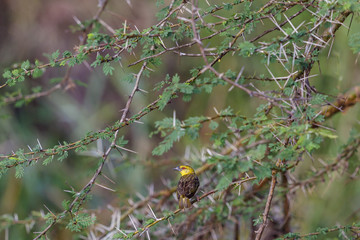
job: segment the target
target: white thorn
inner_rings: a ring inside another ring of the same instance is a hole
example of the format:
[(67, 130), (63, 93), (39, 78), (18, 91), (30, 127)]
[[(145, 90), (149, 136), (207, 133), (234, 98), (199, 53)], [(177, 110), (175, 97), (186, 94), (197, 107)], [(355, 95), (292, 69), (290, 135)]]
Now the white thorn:
[(147, 204), (149, 208), (155, 219), (155, 220), (159, 220), (158, 219), (152, 209), (150, 205), (148, 204)]
[(42, 151), (43, 149), (43, 148), (38, 138), (37, 137), (37, 141), (39, 146)]
[(115, 190), (102, 185), (95, 182), (95, 186), (96, 185), (107, 190), (114, 192), (117, 192)]
[(176, 125), (176, 112), (174, 109), (173, 114), (173, 126), (175, 129)]
[(134, 221), (131, 216), (130, 214), (129, 217), (131, 221), (131, 222), (133, 225), (133, 226), (137, 232), (137, 228)]

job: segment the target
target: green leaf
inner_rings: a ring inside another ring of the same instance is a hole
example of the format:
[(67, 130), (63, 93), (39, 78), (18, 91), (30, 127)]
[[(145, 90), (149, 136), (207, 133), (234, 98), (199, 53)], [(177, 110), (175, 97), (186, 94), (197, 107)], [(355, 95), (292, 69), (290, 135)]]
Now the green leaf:
[(153, 223), (154, 221), (155, 223), (155, 219), (151, 218), (147, 220), (144, 225), (146, 226)]
[(13, 71), (12, 69), (12, 75), (16, 77), (19, 76), (19, 70), (18, 69), (14, 69)]
[(17, 165), (15, 169), (16, 169), (15, 176), (17, 178), (22, 178), (24, 174), (24, 167), (20, 164), (18, 165)]
[[(260, 144), (262, 145), (259, 145), (256, 149), (249, 151), (248, 155), (249, 155), (252, 160), (260, 160), (264, 158), (267, 147), (265, 144)], [(250, 145), (250, 142), (249, 143)]]
[(164, 0), (157, 0), (156, 3), (156, 7), (159, 7), (164, 4)]
[(64, 210), (68, 210), (71, 203), (71, 201), (69, 200), (64, 200), (62, 201), (62, 205), (64, 209)]
[(109, 62), (105, 62), (103, 65), (103, 71), (105, 75), (112, 75), (113, 73), (114, 67), (111, 66)]
[(82, 145), (78, 147), (75, 149), (75, 152), (83, 152), (88, 150), (86, 149), (88, 149), (86, 145)]
[(68, 151), (63, 151), (62, 154), (58, 159), (59, 162), (60, 160), (60, 162), (67, 158), (68, 156)]
[(315, 105), (317, 105), (324, 104), (327, 98), (327, 96), (322, 94), (315, 94), (312, 98), (310, 102), (310, 104)]
[(41, 86), (38, 86), (34, 87), (31, 89), (33, 93), (37, 93), (41, 92), (42, 88)]
[(240, 48), (239, 55), (246, 57), (249, 57), (250, 56), (255, 52), (256, 48), (256, 46), (252, 43), (245, 41), (246, 42), (241, 42), (239, 45), (239, 50)]
[(14, 106), (17, 108), (19, 108), (25, 105), (26, 102), (25, 99), (21, 99), (17, 101), (16, 102)]
[(50, 156), (48, 157), (44, 160), (42, 164), (45, 166), (52, 162), (53, 158), (53, 156)]
[(185, 131), (183, 129), (177, 128), (179, 129), (176, 129), (171, 133), (167, 136), (165, 138), (152, 152), (153, 155), (161, 155), (166, 152), (170, 149), (172, 148), (173, 144), (175, 141), (179, 141), (181, 137), (182, 137), (185, 135)]
[(4, 78), (8, 79), (12, 77), (12, 75), (11, 71), (7, 70), (3, 73), (2, 77), (3, 75), (3, 79)]
[(117, 145), (121, 146), (125, 146), (129, 141), (125, 139), (124, 140), (124, 136), (120, 136), (117, 140), (116, 143), (117, 141)]
[(231, 182), (232, 182), (231, 179), (230, 180), (228, 176), (222, 176), (219, 181), (215, 189), (215, 190), (219, 190), (220, 191), (228, 187)]
[(71, 52), (66, 50), (67, 51), (64, 51), (62, 55), (63, 55), (64, 58), (68, 58), (72, 56), (72, 53)]
[(180, 78), (177, 74), (172, 77), (172, 81), (167, 88), (164, 89), (163, 93), (159, 97), (158, 105), (160, 110), (163, 110), (169, 101), (173, 98), (178, 97), (174, 94), (180, 89), (182, 92), (187, 93), (191, 93), (193, 88), (192, 86), (188, 85), (185, 83), (178, 83), (180, 82)]
[(189, 94), (193, 93), (194, 87), (190, 85), (188, 84), (190, 83), (181, 83), (183, 84), (178, 84), (178, 87), (180, 91), (181, 92), (185, 94)]
[(30, 63), (29, 60), (27, 60), (23, 62), (21, 66), (21, 68), (26, 70), (30, 67)]
[(279, 154), (278, 153), (278, 158), (282, 159), (287, 160), (289, 161), (294, 159), (294, 156), (296, 156), (296, 151), (292, 148), (282, 148)]
[(79, 80), (74, 80), (74, 81), (78, 86), (87, 87), (88, 87), (88, 84), (83, 82)]
[(258, 178), (254, 181), (258, 182), (265, 178), (269, 177), (273, 176), (272, 175), (271, 171), (270, 166), (266, 166), (269, 164), (262, 164), (264, 165), (255, 166), (257, 167), (253, 169), (254, 175)]
[(66, 229), (68, 229), (73, 232), (79, 232), (85, 228), (86, 228), (94, 224), (96, 217), (92, 217), (90, 216), (86, 213), (81, 213), (77, 215), (76, 215), (72, 218), (70, 220), (66, 227)]
[(38, 78), (42, 76), (44, 72), (44, 71), (38, 68), (35, 68), (32, 73), (32, 77), (34, 78)]
[(225, 4), (224, 5), (224, 10), (230, 10), (234, 7), (232, 6), (234, 5), (227, 3)]
[(72, 67), (76, 65), (77, 61), (76, 58), (70, 58), (67, 62), (68, 66)]
[(51, 212), (47, 213), (44, 217), (45, 221), (46, 219), (46, 224), (48, 224), (48, 225), (53, 223), (55, 221), (53, 213), (49, 213)]
[(241, 161), (240, 164), (240, 171), (242, 172), (246, 172), (250, 170), (253, 166), (253, 162), (251, 160), (247, 160), (245, 161)]
[(57, 51), (53, 52), (51, 56), (52, 60), (54, 60), (58, 58), (60, 54), (60, 53), (58, 49)]
[(217, 127), (218, 129), (219, 124), (217, 122), (213, 121), (211, 121), (209, 125), (210, 129), (215, 130)]
[(135, 79), (135, 78), (134, 74), (130, 73), (132, 74), (128, 74), (123, 77), (122, 80), (128, 83), (132, 83)]

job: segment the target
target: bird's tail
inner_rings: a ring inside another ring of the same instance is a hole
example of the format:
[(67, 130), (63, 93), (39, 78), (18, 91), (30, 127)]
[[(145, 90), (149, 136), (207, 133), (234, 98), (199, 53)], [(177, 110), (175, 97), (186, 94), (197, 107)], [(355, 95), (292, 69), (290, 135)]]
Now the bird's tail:
[(179, 208), (181, 209), (190, 208), (192, 205), (190, 199), (184, 196), (180, 196), (179, 201)]

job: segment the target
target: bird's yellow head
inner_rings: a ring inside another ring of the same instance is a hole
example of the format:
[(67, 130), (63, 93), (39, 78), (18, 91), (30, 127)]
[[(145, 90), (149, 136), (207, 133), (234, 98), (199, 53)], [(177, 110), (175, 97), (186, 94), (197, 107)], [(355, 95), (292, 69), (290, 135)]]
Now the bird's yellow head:
[(191, 167), (186, 165), (183, 165), (179, 166), (173, 169), (180, 172), (181, 176), (188, 175), (186, 174), (191, 174), (195, 173), (194, 169)]

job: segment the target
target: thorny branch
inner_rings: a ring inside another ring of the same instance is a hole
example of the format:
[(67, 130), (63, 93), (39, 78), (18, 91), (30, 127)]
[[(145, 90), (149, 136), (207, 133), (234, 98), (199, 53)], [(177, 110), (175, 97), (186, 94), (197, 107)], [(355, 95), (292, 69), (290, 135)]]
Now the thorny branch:
[[(326, 233), (336, 232), (342, 230), (349, 230), (353, 231), (356, 235), (355, 234), (356, 240), (359, 236), (360, 238), (360, 227), (352, 226), (337, 226), (339, 227), (330, 228), (326, 230)], [(316, 231), (318, 232), (307, 233), (309, 234), (302, 234), (298, 236), (300, 237), (295, 239), (297, 239), (307, 238), (308, 237), (320, 235), (324, 234), (324, 232)], [(282, 239), (293, 239), (295, 238), (290, 237), (291, 238), (286, 237)]]
[[(150, 195), (143, 200), (135, 204), (129, 209), (121, 216), (121, 220), (123, 220), (136, 209), (140, 208), (153, 198), (157, 198), (160, 196), (170, 196), (176, 189), (176, 187), (174, 187), (168, 190), (163, 190), (159, 192), (152, 195)], [(336, 107), (332, 106), (327, 106), (323, 111), (326, 117), (330, 117), (333, 114), (339, 111)], [(207, 170), (212, 168), (215, 164), (205, 164), (200, 168), (195, 171), (199, 174), (200, 174)], [(228, 148), (224, 150), (222, 154), (229, 154), (233, 151), (233, 147)], [(342, 96), (338, 99), (354, 99), (351, 94), (349, 97), (343, 96)], [(325, 170), (320, 173), (318, 173), (315, 177), (314, 175), (314, 179), (326, 173), (326, 171)], [(45, 234), (52, 226), (53, 225), (49, 225), (44, 231)], [(340, 156), (336, 159), (341, 160), (342, 160), (341, 156)], [(241, 140), (237, 142), (239, 143), (240, 145), (243, 140)], [(94, 184), (94, 181), (90, 180), (92, 181), (88, 182)], [(85, 189), (89, 184), (82, 188)], [(98, 172), (97, 171), (96, 177), (98, 176)], [(126, 122), (124, 126), (127, 125)], [(143, 115), (141, 114), (136, 114), (139, 115)], [(350, 104), (350, 106), (352, 105), (354, 104)], [(135, 89), (134, 87), (133, 92)], [(356, 149), (356, 146), (355, 148), (352, 149)], [(309, 182), (308, 179), (307, 182)], [(154, 105), (156, 104), (151, 104)], [(235, 146), (238, 147), (240, 146)], [(56, 223), (55, 221), (54, 224)]]
[[(277, 106), (291, 117), (300, 102), (306, 100), (309, 96), (295, 94), (295, 86), (293, 93), (290, 97), (285, 97), (280, 93), (286, 85), (281, 86), (277, 81), (284, 81), (288, 82), (290, 78), (309, 84), (301, 87), (303, 92), (305, 88), (311, 87), (308, 82), (310, 72), (314, 63), (313, 57), (317, 51), (323, 49), (352, 11), (344, 11), (334, 20), (330, 19), (331, 23), (330, 27), (324, 30), (322, 34), (317, 36), (320, 24), (306, 32), (312, 35), (304, 47), (308, 49), (304, 56), (311, 62), (306, 69), (289, 73), (288, 77), (275, 78), (270, 71), (272, 78), (245, 77), (246, 80), (254, 80), (273, 81), (277, 83), (280, 89), (277, 96), (273, 91), (261, 91), (252, 84), (241, 84), (227, 77), (224, 73), (217, 69), (217, 63), (227, 55), (239, 50), (236, 46), (237, 42), (245, 35), (247, 24), (268, 19), (273, 20), (272, 11), (276, 9), (277, 1), (269, 1), (255, 12), (258, 16), (252, 19), (247, 19), (243, 24), (238, 25), (237, 32), (233, 37), (228, 47), (221, 51), (212, 51), (206, 48), (204, 42), (227, 31), (229, 27), (217, 30), (213, 27), (221, 25), (222, 21), (210, 24), (213, 28), (213, 33), (205, 37), (200, 35), (199, 21), (203, 21), (205, 15), (218, 17), (214, 14), (225, 7), (217, 7), (206, 13), (201, 13), (193, 0), (191, 2), (185, 1), (175, 8), (170, 7), (167, 14), (155, 27), (159, 27), (168, 24), (173, 29), (179, 25), (170, 23), (169, 19), (183, 10), (191, 3), (191, 17), (185, 18), (192, 30), (193, 38), (189, 42), (172, 47), (166, 47), (164, 43), (160, 45), (164, 50), (132, 62), (129, 66), (144, 63), (137, 75), (135, 85), (123, 111), (120, 121), (108, 129), (99, 132), (113, 133), (113, 140), (103, 155), (99, 166), (90, 181), (77, 193), (77, 197), (71, 203), (69, 209), (55, 216), (54, 221), (45, 228), (35, 239), (45, 236), (49, 229), (68, 214), (72, 215), (77, 212), (94, 185), (98, 177), (101, 173), (104, 165), (111, 152), (115, 148), (118, 135), (121, 128), (131, 124), (133, 120), (137, 120), (156, 109), (159, 98), (131, 118), (127, 119), (127, 115), (134, 96), (138, 89), (140, 78), (147, 65), (147, 60), (172, 52), (181, 56), (201, 57), (204, 63), (195, 76), (188, 79), (184, 82), (194, 84), (195, 80), (207, 72), (211, 72), (220, 79), (245, 92), (248, 96), (266, 100), (273, 106)], [(37, 152), (33, 151), (24, 154), (24, 156), (33, 156), (32, 158), (19, 161), (5, 167), (10, 168), (22, 163), (36, 161), (45, 156), (52, 156), (94, 142), (99, 137), (89, 136), (81, 140), (69, 144), (59, 150), (48, 149)], [(322, 107), (320, 114), (327, 118), (353, 105), (359, 101), (359, 91), (356, 87), (355, 93), (351, 93), (346, 96), (339, 97), (333, 105)], [(313, 5), (315, 1), (304, 1), (298, 4), (304, 8), (287, 18), (284, 12), (297, 4), (288, 2), (282, 11), (287, 19), (280, 23), (275, 23), (276, 27), (267, 30), (252, 38), (249, 42), (255, 42), (269, 33), (276, 31), (285, 32), (282, 28), (287, 23), (291, 24), (291, 20), (298, 16), (309, 7)], [(257, 232), (256, 239), (260, 240), (267, 225), (268, 219), (276, 184), (276, 176), (277, 170), (273, 170), (265, 208), (262, 215), (263, 221)], [(357, 140), (355, 148), (347, 149), (346, 154), (339, 155), (335, 162), (317, 173), (314, 177), (288, 186), (294, 187), (311, 183), (323, 176), (329, 169), (333, 170), (339, 167), (339, 162), (348, 160), (354, 153), (359, 144)], [(175, 191), (174, 187), (150, 195), (136, 203), (121, 216), (122, 221), (136, 210), (144, 206), (152, 199), (162, 197), (167, 198)], [(18, 96), (13, 98), (5, 99), (6, 104), (23, 98), (30, 99), (49, 95), (54, 91), (61, 88), (59, 84), (46, 91), (24, 97)], [(134, 234), (142, 234), (158, 223), (168, 219), (173, 215), (179, 214), (180, 210), (176, 210), (170, 215), (157, 219), (143, 228), (134, 232)], [(128, 35), (127, 39), (114, 43), (117, 47), (132, 38), (138, 38), (145, 35), (157, 39), (161, 39), (159, 34), (152, 34), (150, 29), (147, 33), (135, 35)], [(230, 148), (224, 150), (221, 154), (228, 154), (243, 145), (247, 136), (238, 139)], [(101, 45), (94, 48), (85, 49), (86, 54), (102, 51), (109, 46)], [(198, 45), (200, 53), (185, 53), (180, 50)], [(206, 163), (197, 171), (198, 175), (212, 168), (216, 165)], [(106, 0), (93, 19), (97, 20), (107, 4)], [(265, 52), (266, 44), (259, 43), (260, 47), (255, 50), (259, 53)], [(290, 34), (276, 41), (281, 45), (290, 38)], [(18, 158), (17, 153), (6, 156), (0, 156), (0, 159)], [(201, 196), (199, 200), (217, 192), (215, 189)], [(287, 125), (291, 124), (292, 119), (282, 121), (278, 124)], [(286, 68), (281, 57), (276, 56), (278, 62)], [(237, 181), (236, 184), (241, 184), (246, 181), (253, 180), (253, 177), (245, 180)], [(265, 178), (260, 187), (265, 186), (270, 179)], [(39, 69), (49, 67), (49, 64), (43, 64)], [(57, 59), (56, 62), (63, 61), (67, 58)], [(294, 46), (294, 54), (297, 53), (297, 46)], [(324, 17), (319, 23), (327, 21)], [(318, 235), (314, 233), (302, 236)], [(290, 105), (284, 108), (284, 103)], [(83, 39), (86, 39), (86, 30)], [(283, 57), (288, 58), (285, 52)], [(174, 93), (175, 97), (180, 93)], [(268, 53), (269, 58), (272, 53)], [(296, 166), (292, 165), (288, 169)], [(7, 85), (3, 84), (0, 88)], [(294, 31), (298, 30), (294, 27)]]
[(337, 156), (334, 162), (328, 165), (325, 165), (321, 170), (317, 171), (314, 175), (310, 177), (305, 180), (296, 182), (290, 184), (289, 189), (297, 189), (297, 188), (306, 186), (310, 184), (314, 184), (317, 181), (321, 180), (324, 176), (325, 175), (330, 173), (328, 172), (333, 172), (337, 170), (341, 167), (342, 163), (346, 163), (356, 152), (360, 145), (360, 138), (356, 138), (351, 144), (344, 148), (342, 152)]
[[(206, 65), (202, 71), (209, 69), (220, 78), (231, 84), (236, 87), (241, 89), (251, 96), (255, 96), (270, 100), (275, 98), (266, 95), (262, 92), (258, 91), (252, 91), (245, 87), (225, 77), (225, 74), (219, 72), (213, 68), (213, 65), (219, 60), (227, 53), (226, 50), (211, 63), (209, 65), (204, 49), (203, 44), (198, 35), (194, 18), (194, 15), (200, 15), (197, 11), (197, 6), (194, 5), (194, 0), (191, 1), (192, 7), (192, 14), (191, 21), (193, 32), (194, 37), (194, 41), (198, 44), (201, 55)], [(308, 52), (307, 59), (313, 59), (313, 53), (320, 50), (323, 42), (328, 42), (330, 38), (334, 36), (335, 33), (352, 11), (343, 11), (333, 22), (331, 26), (324, 31), (322, 35), (317, 41), (312, 50)], [(341, 109), (341, 105), (345, 105), (348, 106), (354, 104), (358, 101), (358, 96), (357, 91), (349, 99), (341, 100), (334, 106), (327, 107), (323, 110), (322, 114), (326, 116), (330, 116)], [(257, 239), (260, 239), (263, 231), (266, 225), (266, 221), (269, 206), (271, 202), (273, 190), (271, 191), (275, 186), (276, 179), (273, 177), (266, 207), (263, 216), (265, 220), (264, 221), (259, 230), (257, 235)], [(253, 41), (257, 40), (266, 34), (277, 29), (282, 31), (281, 27), (287, 23), (289, 23), (291, 19), (297, 16), (302, 12), (306, 10), (306, 6), (302, 10), (293, 15), (285, 21), (276, 27), (272, 29), (265, 31), (263, 34), (251, 40)], [(238, 37), (243, 34), (244, 28), (238, 32), (238, 33), (230, 44), (228, 49), (231, 49), (235, 43)], [(298, 72), (294, 77), (294, 79), (298, 79), (302, 76), (303, 72)], [(313, 61), (312, 62), (307, 69), (308, 73), (312, 67)], [(278, 105), (277, 103), (271, 100), (272, 104)], [(272, 0), (266, 4), (272, 5)], [(265, 5), (259, 12), (263, 9), (267, 7), (267, 5)], [(284, 101), (284, 98), (281, 98), (281, 101)], [(290, 114), (292, 113), (285, 110)]]
[[(75, 86), (70, 77), (71, 71), (72, 71), (72, 67), (67, 66), (67, 69), (65, 75), (60, 83), (59, 83), (47, 90), (36, 93), (31, 94), (24, 96), (20, 95), (15, 97), (4, 98), (2, 101), (6, 104), (12, 103), (22, 99), (27, 100), (31, 100), (42, 97), (47, 96), (58, 90), (62, 89), (67, 90)], [(80, 40), (80, 45), (84, 45), (86, 41), (87, 37), (87, 35), (91, 30), (93, 27), (95, 22), (99, 20), (100, 16), (103, 12), (104, 11), (107, 4), (108, 4), (108, 0), (104, 0), (102, 1), (101, 2), (100, 7), (95, 15), (92, 20), (91, 24), (88, 25), (83, 31), (83, 35)], [(0, 88), (4, 87), (8, 84), (4, 83)], [(38, 69), (43, 68), (41, 65)], [(43, 65), (46, 66), (50, 66), (48, 65)]]
[[(34, 238), (34, 240), (38, 239), (45, 235), (49, 231), (51, 227), (55, 225), (57, 221), (58, 221), (65, 216), (66, 213), (71, 212), (71, 211), (72, 206), (69, 210), (65, 210), (63, 213), (58, 215), (60, 217), (55, 217), (51, 223), (41, 232)], [(108, 0), (104, 0), (98, 11), (94, 17), (93, 20), (95, 21), (99, 18), (101, 14), (105, 9), (106, 6), (108, 2)], [(71, 68), (68, 68), (66, 74), (65, 79), (64, 77), (63, 81), (67, 81), (70, 77)], [(71, 205), (73, 206), (77, 201), (79, 197), (79, 196), (75, 198)], [(87, 29), (88, 30), (84, 32), (86, 33), (88, 31), (92, 28), (93, 24), (93, 22)], [(80, 42), (83, 44), (84, 44), (85, 40), (85, 38)], [(89, 192), (92, 184), (88, 190)], [(85, 189), (84, 187), (82, 191), (86, 190)], [(60, 88), (61, 85), (58, 84)], [(105, 157), (104, 160), (103, 162), (105, 162)], [(55, 88), (57, 86), (56, 84)]]
[(270, 210), (271, 204), (273, 197), (276, 184), (276, 175), (277, 171), (273, 170), (272, 173), (271, 184), (269, 189), (269, 193), (267, 199), (264, 211), (262, 215), (262, 222), (259, 228), (256, 232), (256, 236), (255, 240), (260, 240), (265, 228), (267, 224), (269, 212)]
[[(137, 234), (141, 234), (140, 235), (147, 231), (152, 227), (162, 221), (167, 220), (177, 214), (181, 212), (185, 212), (180, 209), (178, 209), (176, 210), (167, 216), (157, 219), (155, 219), (155, 221), (134, 232), (133, 231), (133, 236), (136, 236)], [(198, 202), (207, 197), (210, 195), (214, 194), (219, 191), (217, 190), (212, 190), (208, 192), (197, 198), (194, 198), (191, 202), (192, 204)], [(257, 178), (255, 177), (248, 177), (248, 178), (237, 181), (230, 184), (230, 185), (234, 185), (239, 186), (244, 183), (250, 181), (254, 180)]]
[[(39, 239), (41, 236), (45, 235), (50, 228), (59, 220), (64, 217), (66, 213), (72, 214), (73, 212), (77, 212), (90, 192), (98, 176), (100, 175), (104, 165), (111, 151), (115, 148), (117, 139), (118, 138), (119, 128), (114, 134), (113, 140), (103, 155), (102, 160), (100, 164), (95, 173), (89, 182), (76, 194), (77, 196), (72, 202), (67, 210), (60, 214), (59, 213), (59, 217), (55, 218), (51, 224), (49, 224), (47, 228), (38, 235), (35, 239)], [(135, 94), (138, 90), (141, 76), (146, 67), (147, 63), (144, 63), (137, 75), (135, 84), (124, 109), (123, 108), (123, 113), (121, 118), (120, 123), (124, 122), (129, 111), (131, 103)], [(75, 207), (76, 204), (76, 209)]]
[[(326, 118), (331, 118), (335, 113), (341, 112), (354, 105), (360, 101), (359, 90), (357, 86), (354, 89), (343, 95), (340, 95), (335, 102), (329, 105), (322, 108), (321, 113)], [(38, 152), (30, 152), (24, 153), (24, 156), (30, 156), (42, 153), (46, 156), (53, 156), (59, 154), (61, 150), (63, 152), (75, 149), (83, 145), (87, 145), (97, 140), (99, 137), (89, 136), (81, 140), (73, 142), (68, 144), (66, 148), (62, 148), (57, 151), (48, 151), (51, 149), (42, 149)], [(110, 128), (110, 131), (114, 132), (119, 129), (128, 125), (135, 120), (140, 120), (141, 118), (154, 110), (158, 109), (157, 103), (160, 99), (157, 99), (132, 117), (124, 121), (121, 125)], [(4, 155), (0, 156), (0, 159), (4, 159), (15, 158), (20, 157), (16, 154), (12, 154), (8, 155)], [(42, 157), (33, 157), (24, 161), (30, 162), (39, 160)], [(8, 165), (7, 168), (12, 168), (18, 164), (22, 164), (22, 161), (17, 161), (15, 165)], [(102, 130), (97, 133), (105, 132), (105, 130)], [(193, 80), (192, 78), (187, 81)]]

